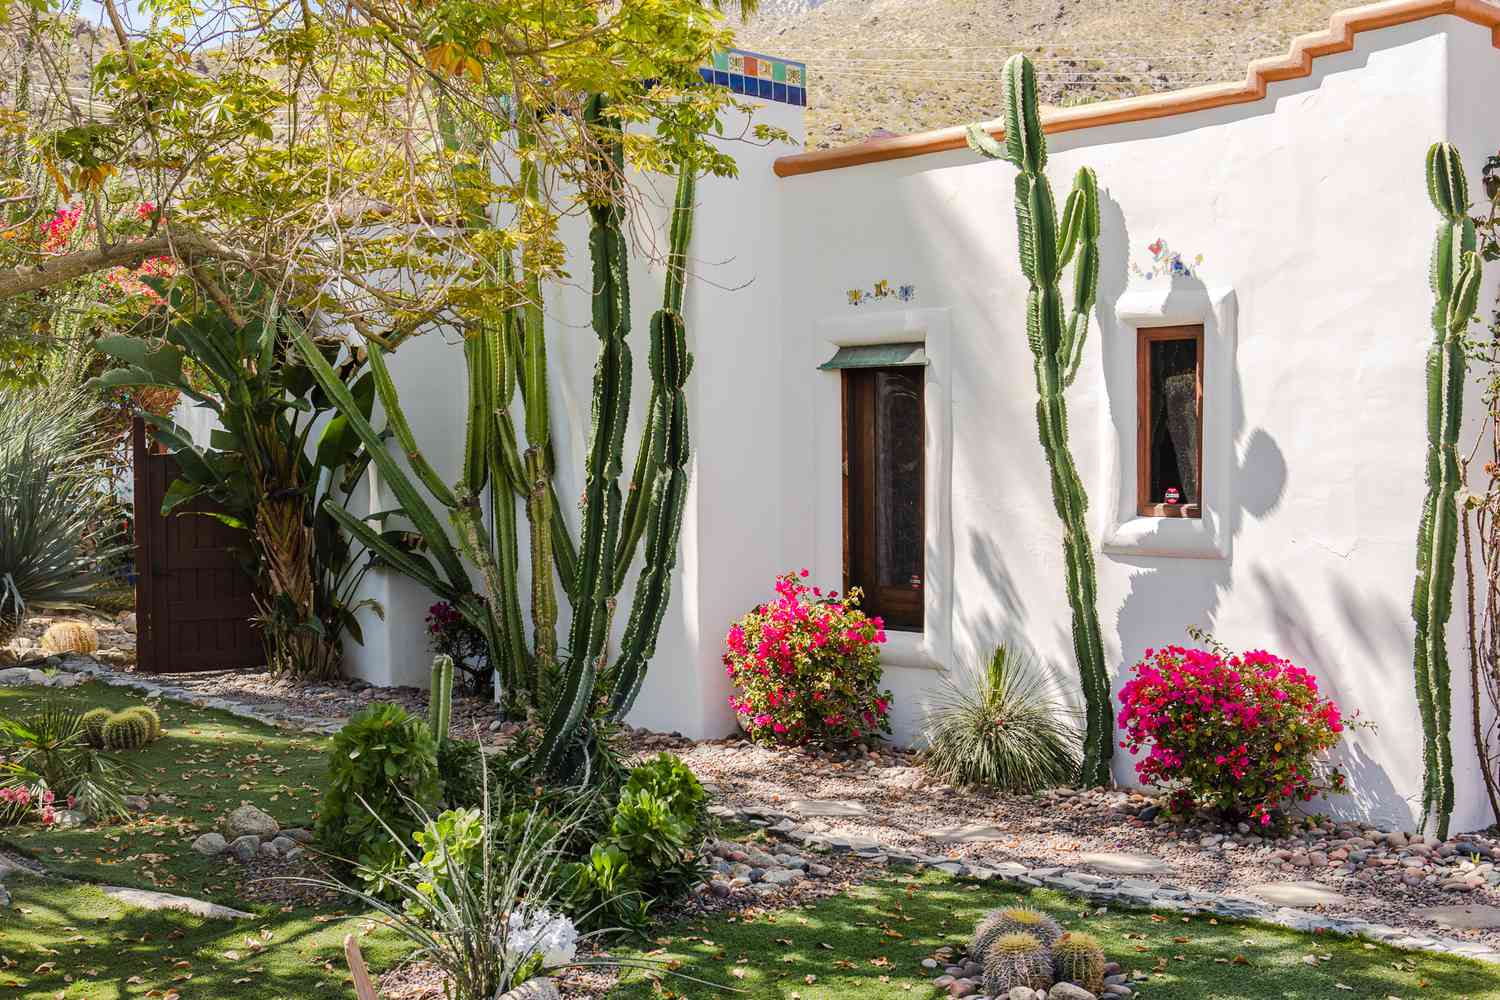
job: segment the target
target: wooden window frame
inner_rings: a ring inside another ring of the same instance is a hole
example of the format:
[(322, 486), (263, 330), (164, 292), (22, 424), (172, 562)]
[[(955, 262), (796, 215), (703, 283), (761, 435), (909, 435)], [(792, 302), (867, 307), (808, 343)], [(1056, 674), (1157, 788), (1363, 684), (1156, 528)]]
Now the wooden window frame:
[[(845, 594), (857, 582), (850, 579), (855, 552), (851, 465), (851, 435), (854, 400), (850, 377), (906, 365), (840, 369), (840, 437), (841, 459), (842, 583)], [(926, 454), (928, 446), (926, 420), (926, 386), (918, 376), (920, 389), (918, 428), (921, 434), (920, 446), (923, 458), (921, 466), (922, 484), (917, 515), (922, 538), (926, 540)], [(923, 634), (927, 627), (925, 602), (927, 569), (924, 544), (921, 586), (916, 592), (915, 611), (917, 624), (885, 622), (887, 631)], [(862, 585), (866, 595), (862, 609), (872, 614), (882, 614), (890, 609), (884, 608), (882, 595), (874, 587)], [(878, 520), (873, 513), (875, 498), (872, 494), (867, 512), (870, 522)], [(870, 545), (875, 543), (874, 530), (872, 525), (867, 532)], [(913, 370), (920, 371), (920, 366), (912, 366)]]
[[(1138, 328), (1137, 351), (1137, 512), (1141, 517), (1201, 518), (1205, 485), (1203, 481), (1203, 392), (1205, 363), (1204, 346), (1204, 325), (1196, 324)], [(1195, 344), (1197, 362), (1195, 383), (1197, 434), (1198, 445), (1196, 458), (1199, 502), (1179, 505), (1150, 502), (1151, 468), (1151, 446), (1150, 435), (1151, 393), (1150, 353), (1153, 343), (1176, 340), (1192, 340)]]

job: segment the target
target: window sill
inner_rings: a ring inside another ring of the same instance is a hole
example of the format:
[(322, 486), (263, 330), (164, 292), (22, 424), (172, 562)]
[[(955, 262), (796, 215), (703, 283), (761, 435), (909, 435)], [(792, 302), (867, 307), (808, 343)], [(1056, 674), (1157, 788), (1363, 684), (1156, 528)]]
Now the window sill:
[(1174, 505), (1162, 503), (1164, 504), (1146, 504), (1141, 506), (1138, 513), (1141, 518), (1199, 518), (1203, 515), (1199, 504)]
[(1228, 554), (1226, 536), (1219, 531), (1213, 517), (1157, 516), (1142, 516), (1128, 519), (1105, 530), (1102, 540), (1102, 551), (1113, 554), (1135, 556), (1165, 556), (1189, 558), (1218, 559), (1226, 558)]
[(941, 653), (935, 648), (926, 632), (894, 631), (887, 629), (887, 640), (880, 652), (881, 664), (886, 667), (934, 670), (940, 671), (946, 669)]

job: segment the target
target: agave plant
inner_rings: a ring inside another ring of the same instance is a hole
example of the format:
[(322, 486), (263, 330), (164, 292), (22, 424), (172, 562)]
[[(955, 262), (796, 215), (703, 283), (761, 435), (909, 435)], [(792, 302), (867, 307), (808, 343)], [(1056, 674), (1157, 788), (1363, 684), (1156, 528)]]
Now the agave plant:
[(101, 486), (104, 449), (82, 432), (98, 410), (87, 395), (76, 391), (59, 396), (50, 393), (0, 391), (0, 646), (10, 641), (27, 610), (66, 610), (85, 606), (99, 578), (97, 567), (126, 548), (119, 539), (99, 535), (99, 526), (110, 522), (110, 497)]
[(1046, 693), (1035, 658), (1010, 646), (1000, 645), (982, 667), (948, 677), (924, 724), (929, 747), (923, 763), (937, 776), (956, 785), (987, 785), (1014, 792), (1030, 792), (1071, 781), (1078, 773), (1080, 750), (1078, 731), (1067, 723), (1068, 712)]

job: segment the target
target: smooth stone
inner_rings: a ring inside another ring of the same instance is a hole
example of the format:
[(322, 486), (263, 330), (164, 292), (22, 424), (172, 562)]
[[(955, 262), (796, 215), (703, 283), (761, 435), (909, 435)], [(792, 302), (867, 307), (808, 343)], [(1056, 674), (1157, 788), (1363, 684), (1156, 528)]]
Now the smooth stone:
[(1079, 855), (1079, 862), (1084, 865), (1114, 874), (1129, 875), (1158, 874), (1172, 874), (1172, 869), (1165, 861), (1152, 855), (1132, 852), (1092, 852)]
[(1315, 881), (1293, 881), (1274, 883), (1260, 883), (1247, 888), (1247, 893), (1265, 901), (1289, 907), (1307, 907), (1319, 905), (1337, 906), (1348, 902), (1347, 897)]
[(260, 850), (260, 839), (254, 835), (246, 835), (237, 838), (228, 844), (227, 850), (240, 861), (247, 862), (253, 859)]
[(1047, 990), (1048, 1000), (1098, 1000), (1094, 994), (1072, 983), (1063, 982), (1055, 984)]
[(769, 871), (763, 877), (762, 881), (767, 884), (774, 885), (788, 885), (802, 880), (805, 876), (799, 869), (781, 868)]
[(1006, 832), (994, 826), (985, 824), (971, 824), (944, 828), (926, 833), (937, 842), (950, 844), (991, 841), (1001, 839), (1007, 836)]
[(208, 832), (195, 839), (192, 844), (192, 849), (199, 854), (212, 857), (223, 853), (228, 848), (228, 843), (222, 835), (216, 832)]
[(89, 818), (87, 814), (78, 810), (63, 809), (54, 811), (53, 829), (66, 829), (82, 827), (88, 823)]
[(302, 828), (289, 828), (280, 831), (280, 835), (288, 838), (300, 844), (310, 844), (314, 842), (316, 838), (312, 831)]
[(549, 978), (538, 978), (529, 980), (518, 987), (499, 996), (496, 1000), (560, 1000), (560, 994), (554, 982)]
[(227, 839), (234, 840), (247, 835), (253, 835), (259, 838), (274, 837), (279, 831), (279, 826), (273, 818), (254, 805), (245, 804), (238, 807), (227, 816), (224, 823), (224, 829)]
[(1031, 988), (1023, 986), (1011, 987), (1006, 1000), (1033, 1000), (1037, 996), (1036, 991)]
[(32, 668), (14, 667), (0, 670), (0, 686), (45, 686), (47, 682), (46, 674), (42, 671)]
[(252, 919), (252, 914), (198, 899), (118, 886), (100, 886), (101, 891), (108, 897), (127, 906), (154, 911), (165, 910), (174, 910), (205, 918), (216, 919)]
[(799, 813), (804, 816), (820, 817), (862, 816), (866, 814), (866, 808), (857, 802), (832, 799), (793, 799), (787, 805), (788, 810)]
[(124, 805), (132, 811), (139, 813), (144, 813), (148, 811), (150, 806), (149, 800), (145, 796), (137, 795), (128, 795), (123, 798)]
[(297, 841), (291, 839), (283, 835), (279, 835), (270, 841), (270, 845), (280, 854), (284, 854), (297, 846)]
[(1500, 907), (1478, 904), (1427, 907), (1416, 910), (1416, 914), (1449, 928), (1487, 930), (1500, 929)]
[(280, 852), (273, 842), (267, 841), (259, 844), (258, 852), (260, 856), (273, 859), (280, 857)]

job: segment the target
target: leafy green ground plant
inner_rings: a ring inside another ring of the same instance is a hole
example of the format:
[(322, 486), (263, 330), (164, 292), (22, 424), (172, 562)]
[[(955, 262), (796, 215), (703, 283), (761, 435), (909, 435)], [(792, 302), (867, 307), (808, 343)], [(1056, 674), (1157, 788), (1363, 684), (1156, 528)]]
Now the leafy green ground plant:
[[(48, 700), (14, 716), (0, 715), (0, 787), (27, 788), (31, 798), (38, 801), (48, 791), (59, 810), (69, 801), (90, 815), (110, 820), (124, 815), (123, 792), (133, 775), (132, 769), (118, 758), (91, 745), (83, 721), (83, 714), (62, 700)], [(147, 725), (143, 718), (139, 723), (143, 729)]]
[(1038, 665), (1030, 654), (1010, 645), (1000, 645), (979, 669), (962, 670), (947, 676), (926, 717), (923, 731), (928, 747), (922, 759), (925, 767), (943, 780), (958, 785), (986, 785), (1007, 791), (1027, 793), (1069, 782), (1078, 772), (1080, 756), (1077, 730), (1069, 725), (1068, 712), (1046, 692)]

